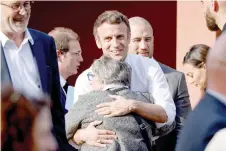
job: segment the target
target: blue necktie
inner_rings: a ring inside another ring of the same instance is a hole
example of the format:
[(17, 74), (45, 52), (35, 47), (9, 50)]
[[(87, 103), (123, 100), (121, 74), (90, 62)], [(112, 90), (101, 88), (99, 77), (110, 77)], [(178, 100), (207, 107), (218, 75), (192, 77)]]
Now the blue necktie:
[(66, 96), (64, 91), (62, 87), (60, 88), (61, 92), (61, 100), (64, 110), (65, 115), (68, 111), (65, 107), (66, 103)]

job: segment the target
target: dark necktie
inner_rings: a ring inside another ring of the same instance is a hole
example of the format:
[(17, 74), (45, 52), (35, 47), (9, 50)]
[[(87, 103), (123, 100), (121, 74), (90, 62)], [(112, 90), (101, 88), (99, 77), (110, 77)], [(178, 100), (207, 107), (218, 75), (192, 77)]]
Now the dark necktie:
[(60, 87), (61, 93), (61, 100), (64, 111), (65, 115), (68, 111), (65, 107), (66, 103), (66, 96), (64, 91), (62, 87)]
[(65, 91), (66, 95), (67, 93), (67, 91), (69, 84), (68, 85), (67, 81), (63, 87)]

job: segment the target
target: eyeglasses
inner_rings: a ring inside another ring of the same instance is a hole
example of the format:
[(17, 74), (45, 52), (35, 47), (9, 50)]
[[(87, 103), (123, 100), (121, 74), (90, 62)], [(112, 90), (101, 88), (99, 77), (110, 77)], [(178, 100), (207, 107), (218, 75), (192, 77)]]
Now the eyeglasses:
[[(10, 8), (15, 12), (17, 12), (21, 9), (22, 9), (21, 3), (14, 3), (10, 5), (9, 5), (2, 3), (1, 4), (1, 5), (6, 6)], [(24, 2), (24, 4), (22, 4), (25, 10), (30, 10), (31, 8), (31, 3), (35, 3), (32, 1), (28, 1)]]
[(90, 71), (87, 75), (89, 81), (91, 81), (94, 77), (94, 76)]
[(63, 48), (59, 50), (63, 52), (68, 52), (70, 50), (67, 48)]

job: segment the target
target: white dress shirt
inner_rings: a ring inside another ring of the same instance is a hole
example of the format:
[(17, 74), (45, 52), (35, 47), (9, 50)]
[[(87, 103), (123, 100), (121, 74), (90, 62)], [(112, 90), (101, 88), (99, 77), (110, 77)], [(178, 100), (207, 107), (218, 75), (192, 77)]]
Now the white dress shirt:
[(38, 99), (39, 97), (43, 95), (39, 73), (35, 58), (34, 57), (32, 53), (32, 51), (30, 47), (29, 42), (30, 42), (33, 46), (34, 42), (28, 30), (25, 31), (25, 36), (23, 41), (19, 47), (16, 46), (15, 42), (11, 40), (1, 31), (0, 32), (0, 39), (2, 43), (3, 49), (5, 55), (11, 78), (14, 89), (24, 94), (29, 98), (34, 98)]
[[(156, 123), (157, 127), (159, 128), (166, 124), (171, 125), (175, 119), (176, 111), (175, 105), (170, 92), (169, 87), (166, 80), (162, 70), (161, 69), (157, 61), (152, 58), (152, 59), (138, 55), (129, 54), (126, 59), (125, 62), (126, 62), (130, 65), (132, 69), (131, 86), (131, 90), (134, 91), (144, 92), (148, 92), (152, 95), (155, 100), (155, 104), (162, 106), (166, 112), (166, 113), (168, 117), (168, 121), (165, 123)], [(74, 103), (78, 100), (78, 96), (81, 95), (86, 94), (86, 93), (91, 91), (91, 87), (88, 78), (87, 73), (92, 71), (91, 70), (90, 68), (86, 70), (81, 74), (80, 74), (76, 81), (75, 87), (74, 98)]]
[(210, 140), (205, 149), (205, 151), (226, 151), (226, 146), (225, 142), (226, 138), (226, 128), (220, 130), (216, 133), (215, 134), (211, 140)]
[(65, 93), (66, 97), (66, 101), (65, 108), (68, 110), (72, 108), (73, 107), (73, 103), (72, 103), (74, 99), (73, 100), (74, 96), (73, 98), (74, 92), (74, 87), (73, 87), (69, 85), (68, 86), (67, 92), (66, 93), (63, 87), (65, 86), (66, 82), (66, 81), (61, 75), (60, 77), (60, 84), (62, 88), (64, 93)]
[(65, 95), (67, 94), (64, 89), (65, 88), (63, 88), (66, 83), (66, 81), (61, 75), (60, 78), (60, 84), (62, 88)]

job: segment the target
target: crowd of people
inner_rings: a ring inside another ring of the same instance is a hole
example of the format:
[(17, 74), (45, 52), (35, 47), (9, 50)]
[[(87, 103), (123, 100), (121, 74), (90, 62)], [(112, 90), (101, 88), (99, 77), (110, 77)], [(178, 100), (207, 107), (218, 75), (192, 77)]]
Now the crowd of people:
[[(1, 52), (1, 151), (57, 151), (73, 151), (77, 150), (86, 151), (187, 151), (223, 151), (226, 147), (222, 141), (226, 136), (226, 93), (225, 89), (226, 63), (226, 31), (226, 2), (217, 0), (209, 1), (203, 1), (207, 26), (210, 30), (215, 31), (219, 29), (223, 32), (212, 47), (202, 44), (194, 44), (183, 58), (183, 66), (188, 69), (185, 74), (157, 61), (154, 57), (154, 31), (151, 24), (145, 18), (137, 16), (129, 18), (117, 10), (107, 10), (98, 16), (94, 23), (93, 34), (97, 47), (102, 50), (103, 54), (93, 62), (91, 66), (80, 74), (75, 82), (73, 105), (66, 107), (66, 100), (68, 87), (67, 78), (78, 73), (78, 68), (83, 63), (82, 48), (79, 43), (80, 37), (76, 32), (66, 27), (56, 27), (47, 34), (27, 27), (29, 22), (32, 1), (13, 0), (9, 1), (0, 0), (1, 16), (0, 38)], [(200, 88), (204, 95), (199, 104), (192, 110), (185, 76), (191, 84)]]

